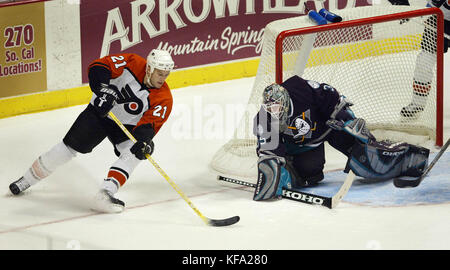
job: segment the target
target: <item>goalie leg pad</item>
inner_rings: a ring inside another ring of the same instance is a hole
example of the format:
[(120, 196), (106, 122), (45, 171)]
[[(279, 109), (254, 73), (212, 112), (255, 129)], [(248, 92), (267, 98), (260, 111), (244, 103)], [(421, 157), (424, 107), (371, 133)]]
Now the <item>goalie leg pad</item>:
[(284, 159), (276, 156), (270, 156), (266, 157), (261, 157), (258, 162), (258, 181), (255, 190), (253, 200), (257, 201), (273, 199), (277, 199), (281, 198), (282, 190), (283, 187), (290, 185), (291, 181), (291, 177), (288, 171), (284, 167), (285, 162)]
[(429, 149), (413, 145), (409, 145), (408, 151), (405, 156), (403, 163), (402, 171), (400, 176), (418, 177), (422, 175), (428, 163), (429, 153)]
[(390, 148), (384, 146), (378, 142), (373, 142), (369, 144), (366, 144), (356, 141), (355, 145), (353, 146), (349, 163), (350, 167), (356, 175), (366, 178), (385, 179), (396, 177), (401, 173), (403, 156), (406, 152), (407, 144), (400, 144)]
[(404, 175), (405, 176), (417, 176), (421, 174), (427, 163), (429, 150), (425, 148), (419, 147), (405, 143), (391, 143), (383, 141), (379, 142), (374, 141), (368, 144), (364, 144), (357, 141), (353, 147), (349, 162), (349, 166), (356, 175), (366, 178), (387, 179)]

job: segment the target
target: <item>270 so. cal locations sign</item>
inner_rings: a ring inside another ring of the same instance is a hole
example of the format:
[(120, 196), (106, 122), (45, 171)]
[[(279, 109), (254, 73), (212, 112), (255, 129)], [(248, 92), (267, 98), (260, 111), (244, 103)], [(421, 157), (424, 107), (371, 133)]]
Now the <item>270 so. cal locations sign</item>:
[(0, 97), (7, 97), (43, 91), (47, 90), (46, 69), (46, 64), (44, 2), (6, 7), (0, 9), (0, 79), (1, 86)]
[[(4, 29), (4, 35), (6, 38), (6, 42), (4, 43), (5, 55), (5, 66), (0, 66), (0, 77), (5, 76), (17, 75), (25, 73), (37, 72), (42, 70), (42, 59), (35, 59), (35, 49), (33, 45), (34, 37), (34, 28), (32, 24), (9, 26)], [(23, 62), (26, 60), (32, 60), (29, 62)]]

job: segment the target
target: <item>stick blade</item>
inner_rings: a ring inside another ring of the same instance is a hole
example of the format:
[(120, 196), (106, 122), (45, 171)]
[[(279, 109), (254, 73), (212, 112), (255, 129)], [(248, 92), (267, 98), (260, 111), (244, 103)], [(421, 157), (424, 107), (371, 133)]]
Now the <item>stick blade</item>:
[(208, 225), (214, 226), (217, 227), (228, 226), (232, 225), (236, 223), (240, 220), (240, 217), (238, 216), (234, 216), (229, 218), (223, 219), (208, 219)]

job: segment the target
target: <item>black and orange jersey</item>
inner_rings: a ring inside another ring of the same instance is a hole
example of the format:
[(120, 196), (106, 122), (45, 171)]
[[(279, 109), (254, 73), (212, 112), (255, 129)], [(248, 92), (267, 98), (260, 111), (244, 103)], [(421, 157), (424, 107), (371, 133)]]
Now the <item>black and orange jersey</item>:
[[(96, 97), (97, 85), (101, 82), (109, 84), (111, 88), (114, 88), (121, 93), (121, 97), (111, 111), (125, 125), (138, 126), (146, 124), (152, 125), (155, 134), (157, 133), (168, 118), (171, 112), (173, 104), (173, 99), (169, 87), (166, 82), (159, 88), (149, 88), (143, 83), (146, 72), (147, 61), (140, 56), (135, 54), (124, 53), (105, 56), (92, 62), (89, 67), (89, 77), (91, 89), (94, 93), (90, 103), (93, 104)], [(94, 69), (102, 71), (100, 72), (90, 72)]]

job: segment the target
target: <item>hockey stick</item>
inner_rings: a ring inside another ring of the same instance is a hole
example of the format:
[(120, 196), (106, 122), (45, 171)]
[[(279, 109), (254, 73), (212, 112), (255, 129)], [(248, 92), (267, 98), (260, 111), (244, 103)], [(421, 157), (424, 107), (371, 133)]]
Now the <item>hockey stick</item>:
[[(304, 203), (324, 206), (332, 209), (336, 207), (347, 193), (351, 186), (354, 180), (355, 176), (353, 172), (350, 170), (346, 178), (346, 179), (337, 193), (331, 197), (327, 197), (309, 193), (298, 191), (300, 190), (293, 190), (286, 188), (282, 188), (282, 198), (284, 198)], [(226, 177), (219, 175), (217, 178), (218, 180), (232, 183), (244, 186), (256, 188), (256, 184), (244, 181)]]
[(435, 157), (430, 164), (425, 170), (421, 176), (414, 178), (409, 177), (407, 178), (395, 178), (393, 181), (394, 186), (399, 188), (412, 187), (417, 187), (422, 181), (440, 158), (446, 150), (448, 147), (450, 143), (450, 139), (448, 139), (444, 146), (441, 149)]
[[(204, 216), (194, 205), (191, 201), (181, 190), (169, 177), (153, 159), (150, 155), (146, 155), (147, 159), (175, 190), (204, 222), (208, 225), (215, 226), (228, 226), (236, 223), (240, 220), (240, 216), (234, 216), (229, 218), (223, 219), (211, 219)], [(122, 130), (133, 143), (136, 143), (137, 141), (133, 136), (120, 121), (112, 112), (109, 112), (108, 115)]]

